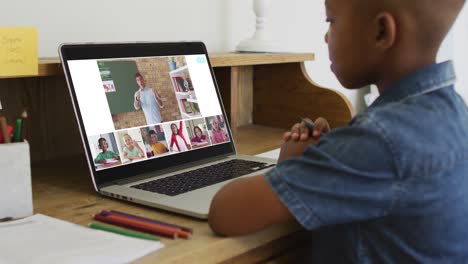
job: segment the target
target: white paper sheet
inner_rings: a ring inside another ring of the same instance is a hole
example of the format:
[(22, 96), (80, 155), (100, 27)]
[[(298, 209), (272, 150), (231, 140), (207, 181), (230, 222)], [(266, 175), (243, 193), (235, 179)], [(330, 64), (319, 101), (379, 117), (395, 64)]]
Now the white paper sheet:
[(40, 214), (37, 214), (23, 219), (10, 222), (0, 223), (0, 263), (13, 263), (17, 264), (28, 263), (42, 264), (57, 263), (126, 263), (137, 259), (151, 252), (161, 248), (165, 245), (157, 241), (144, 240), (93, 229), (85, 227)]
[(262, 153), (261, 153), (255, 156), (266, 158), (269, 158), (277, 160), (279, 156), (280, 152), (280, 148), (276, 149), (274, 149), (274, 150)]

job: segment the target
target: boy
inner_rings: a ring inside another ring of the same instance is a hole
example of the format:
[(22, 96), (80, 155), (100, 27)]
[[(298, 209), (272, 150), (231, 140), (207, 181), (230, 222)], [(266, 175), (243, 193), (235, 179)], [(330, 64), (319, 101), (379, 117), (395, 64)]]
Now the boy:
[(346, 127), (330, 131), (322, 135), (316, 146), (306, 144), (310, 134), (303, 124), (296, 124), (285, 137), (288, 141), (283, 145), (277, 167), (265, 175), (243, 178), (232, 182), (220, 190), (213, 200), (209, 217), (210, 225), (216, 233), (224, 235), (240, 235), (256, 231), (273, 224), (296, 220), (308, 230), (318, 230), (311, 250), (314, 263), (468, 263), (468, 111), (464, 102), (454, 90), (455, 76), (450, 62), (435, 64), (438, 49), (462, 7), (465, 0), (326, 0), (327, 17), (330, 27), (325, 39), (329, 47), (332, 71), (346, 88), (362, 87), (373, 83), (377, 84), (381, 95), (366, 112), (356, 116)]
[(149, 130), (149, 132), (151, 143), (150, 145), (155, 155), (163, 154), (164, 153), (168, 152), (168, 150), (166, 146), (163, 143), (159, 142), (157, 134), (154, 130)]
[(95, 163), (106, 163), (108, 159), (120, 160), (118, 159), (120, 159), (118, 155), (112, 151), (108, 149), (108, 144), (106, 139), (104, 138), (99, 138), (98, 140), (98, 144), (99, 148), (103, 151), (100, 153), (99, 153), (95, 159)]

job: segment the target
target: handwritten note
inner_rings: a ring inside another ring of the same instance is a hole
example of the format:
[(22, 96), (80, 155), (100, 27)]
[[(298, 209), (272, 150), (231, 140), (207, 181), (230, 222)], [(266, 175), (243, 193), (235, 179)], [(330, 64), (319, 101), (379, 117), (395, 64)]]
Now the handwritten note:
[(0, 77), (33, 75), (38, 75), (38, 36), (36, 28), (30, 27), (0, 27)]

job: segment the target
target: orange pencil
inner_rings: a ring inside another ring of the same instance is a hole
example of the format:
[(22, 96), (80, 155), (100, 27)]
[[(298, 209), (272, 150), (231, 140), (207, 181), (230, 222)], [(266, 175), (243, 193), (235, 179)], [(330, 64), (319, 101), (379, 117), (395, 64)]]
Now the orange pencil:
[(108, 216), (104, 216), (108, 219), (112, 219), (126, 224), (138, 226), (159, 231), (173, 232), (173, 233), (177, 234), (177, 236), (184, 238), (188, 238), (192, 235), (191, 234), (187, 232), (177, 228), (174, 228), (166, 226), (159, 225), (154, 223), (150, 223), (132, 219), (120, 216), (114, 215), (106, 215)]

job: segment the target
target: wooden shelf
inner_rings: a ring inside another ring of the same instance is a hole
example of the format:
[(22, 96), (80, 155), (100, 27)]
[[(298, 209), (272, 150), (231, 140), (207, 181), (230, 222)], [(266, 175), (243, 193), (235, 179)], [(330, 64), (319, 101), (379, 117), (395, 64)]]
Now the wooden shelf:
[(174, 74), (178, 74), (184, 71), (188, 70), (188, 66), (187, 65), (176, 69), (169, 72), (171, 76), (176, 75)]
[[(300, 62), (314, 60), (314, 53), (222, 53), (218, 54), (210, 54), (210, 60), (213, 67), (222, 67), (241, 66), (260, 65), (268, 64), (289, 63)], [(0, 78), (10, 78), (33, 77), (41, 77), (63, 75), (63, 69), (59, 58), (40, 58), (38, 65), (38, 76), (23, 76), (1, 77)]]
[(213, 67), (221, 67), (244, 66), (262, 65), (269, 64), (292, 63), (308, 61), (311, 61), (315, 59), (314, 53), (224, 53), (222, 54), (210, 54), (210, 60)]

